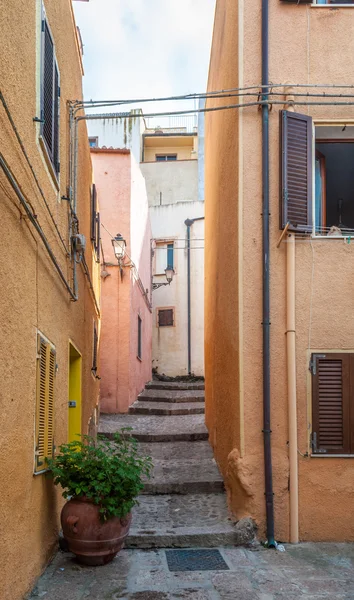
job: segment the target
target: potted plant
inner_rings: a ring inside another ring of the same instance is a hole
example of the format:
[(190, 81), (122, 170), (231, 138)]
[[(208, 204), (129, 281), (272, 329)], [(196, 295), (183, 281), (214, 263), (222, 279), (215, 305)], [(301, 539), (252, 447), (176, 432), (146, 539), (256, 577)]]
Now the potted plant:
[(68, 549), (75, 554), (80, 563), (91, 565), (101, 565), (111, 561), (121, 549), (128, 534), (131, 520), (131, 510), (137, 502), (136, 498), (143, 488), (142, 476), (150, 476), (152, 465), (151, 458), (139, 456), (137, 441), (128, 434), (129, 429), (122, 429), (121, 433), (116, 433), (113, 440), (101, 439), (95, 440), (88, 436), (83, 436), (82, 441), (75, 441), (60, 446), (60, 454), (47, 461), (55, 484), (60, 484), (63, 489), (63, 497), (69, 500), (64, 506), (61, 513), (61, 524)]

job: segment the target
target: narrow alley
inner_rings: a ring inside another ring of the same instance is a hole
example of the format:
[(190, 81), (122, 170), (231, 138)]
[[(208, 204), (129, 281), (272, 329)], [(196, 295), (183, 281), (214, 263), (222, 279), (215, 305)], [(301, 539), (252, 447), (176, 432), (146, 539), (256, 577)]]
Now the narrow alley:
[(154, 381), (149, 383), (130, 409), (128, 415), (101, 415), (99, 432), (109, 437), (124, 427), (131, 427), (131, 433), (139, 442), (141, 455), (152, 456), (154, 467), (152, 477), (145, 483), (144, 494), (139, 499), (139, 506), (134, 509), (132, 525), (126, 544), (127, 548), (210, 547), (227, 545), (234, 546), (251, 542), (254, 536), (254, 528), (249, 518), (234, 525), (229, 517), (223, 481), (215, 462), (204, 422), (204, 383), (165, 383)]
[(223, 482), (213, 458), (204, 423), (204, 385), (200, 383), (165, 383), (154, 381), (149, 383), (131, 408), (128, 415), (101, 415), (100, 432), (109, 437), (124, 427), (132, 427), (131, 432), (138, 441), (141, 454), (153, 456), (154, 466), (152, 478), (146, 482), (139, 504), (133, 511), (132, 526), (125, 547), (110, 564), (99, 567), (80, 566), (71, 553), (59, 552), (30, 595), (29, 600), (191, 600), (297, 600), (303, 598), (310, 600), (349, 600), (354, 598), (354, 547), (349, 544), (301, 544), (297, 546), (285, 545), (284, 551), (266, 550), (254, 538), (255, 531), (249, 518), (234, 525), (228, 514)]

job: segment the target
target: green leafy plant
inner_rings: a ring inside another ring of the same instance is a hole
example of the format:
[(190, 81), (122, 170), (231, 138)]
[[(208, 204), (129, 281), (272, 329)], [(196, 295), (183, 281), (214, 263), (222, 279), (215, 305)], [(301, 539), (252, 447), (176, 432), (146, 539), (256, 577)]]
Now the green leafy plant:
[(82, 441), (75, 441), (59, 446), (60, 454), (51, 459), (47, 459), (55, 485), (61, 484), (64, 498), (73, 497), (86, 497), (99, 507), (101, 518), (105, 520), (114, 517), (123, 517), (129, 513), (134, 505), (138, 503), (136, 498), (144, 486), (142, 480), (143, 475), (149, 478), (152, 470), (152, 461), (150, 457), (143, 457), (139, 454), (137, 441), (129, 435), (130, 428), (124, 428), (110, 440), (100, 438), (96, 441), (88, 436), (82, 436)]

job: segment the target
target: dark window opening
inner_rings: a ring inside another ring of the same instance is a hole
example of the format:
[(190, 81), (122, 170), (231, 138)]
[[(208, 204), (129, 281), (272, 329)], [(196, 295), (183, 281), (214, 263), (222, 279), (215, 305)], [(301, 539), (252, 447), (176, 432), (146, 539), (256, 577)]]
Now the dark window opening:
[(94, 324), (93, 339), (93, 351), (92, 366), (92, 370), (95, 375), (97, 372), (98, 364), (98, 335), (97, 326), (95, 322)]
[(174, 267), (174, 244), (172, 243), (168, 243), (167, 246), (167, 268), (169, 269), (173, 269)]
[(138, 314), (138, 348), (137, 355), (140, 360), (142, 357), (142, 320), (140, 316)]
[(156, 155), (155, 157), (157, 162), (172, 161), (176, 161), (177, 159), (177, 154), (167, 154), (163, 155)]
[(42, 25), (42, 33), (43, 37), (42, 48), (43, 55), (42, 60), (41, 106), (41, 118), (43, 122), (41, 126), (41, 134), (43, 139), (51, 162), (57, 175), (59, 174), (60, 170), (59, 143), (59, 123), (60, 101), (60, 82), (58, 66), (56, 62), (54, 44), (47, 21), (43, 18)]
[[(316, 127), (315, 184), (315, 231), (319, 234), (342, 234), (354, 229), (354, 140), (343, 138), (347, 128), (337, 127)], [(326, 133), (331, 136), (326, 139), (323, 137)]]
[(98, 137), (89, 137), (89, 146), (92, 148), (98, 147)]
[(161, 327), (170, 327), (174, 325), (174, 310), (172, 309), (158, 309), (158, 326)]
[(98, 263), (100, 260), (100, 215), (97, 209), (97, 192), (95, 184), (93, 184), (91, 194), (91, 230), (90, 234), (94, 250), (96, 254), (96, 259)]

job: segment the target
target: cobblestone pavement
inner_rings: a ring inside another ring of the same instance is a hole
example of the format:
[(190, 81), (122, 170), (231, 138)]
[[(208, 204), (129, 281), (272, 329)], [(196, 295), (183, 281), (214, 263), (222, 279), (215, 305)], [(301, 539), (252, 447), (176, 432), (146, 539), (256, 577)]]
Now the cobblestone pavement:
[(296, 546), (285, 545), (286, 551), (266, 550), (260, 547), (251, 550), (240, 548), (218, 548), (230, 570), (217, 571), (169, 572), (165, 550), (123, 550), (112, 563), (103, 567), (92, 568), (79, 566), (70, 554), (58, 553), (30, 595), (31, 600), (118, 600), (185, 600), (292, 600), (305, 598), (309, 600), (354, 600), (354, 544), (300, 544)]

